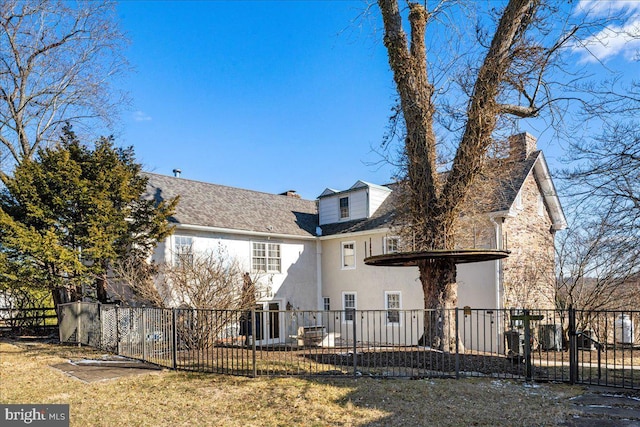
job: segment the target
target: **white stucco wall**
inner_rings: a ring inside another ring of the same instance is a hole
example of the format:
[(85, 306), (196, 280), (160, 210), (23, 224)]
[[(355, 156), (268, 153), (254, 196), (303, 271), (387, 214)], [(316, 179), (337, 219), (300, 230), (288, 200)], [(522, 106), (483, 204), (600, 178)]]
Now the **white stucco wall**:
[(481, 263), (465, 264), (458, 265), (457, 272), (458, 294), (458, 307), (468, 306), (472, 308), (480, 308), (493, 309), (498, 308), (497, 289), (496, 289), (498, 261), (486, 261)]
[(190, 236), (193, 240), (193, 252), (217, 251), (220, 244), (225, 248), (229, 256), (239, 260), (246, 272), (251, 272), (252, 242), (280, 243), (281, 273), (261, 273), (259, 279), (262, 285), (270, 288), (270, 293), (264, 300), (276, 300), (281, 302), (281, 309), (285, 309), (287, 302), (296, 309), (308, 310), (317, 308), (317, 274), (316, 241), (311, 239), (281, 238), (258, 236), (213, 233), (202, 231), (184, 230), (177, 228), (173, 235), (160, 245), (154, 256), (155, 262), (173, 262), (172, 253), (176, 236)]
[[(322, 295), (331, 298), (331, 309), (342, 309), (342, 292), (357, 292), (357, 308), (362, 310), (385, 309), (385, 291), (401, 291), (402, 309), (423, 308), (422, 288), (419, 281), (417, 268), (392, 268), (367, 266), (363, 263), (364, 258), (372, 253), (381, 255), (383, 240), (387, 233), (377, 233), (352, 236), (334, 237), (322, 240), (322, 276), (323, 280)], [(352, 269), (342, 269), (342, 242), (354, 242), (356, 251), (356, 267)]]

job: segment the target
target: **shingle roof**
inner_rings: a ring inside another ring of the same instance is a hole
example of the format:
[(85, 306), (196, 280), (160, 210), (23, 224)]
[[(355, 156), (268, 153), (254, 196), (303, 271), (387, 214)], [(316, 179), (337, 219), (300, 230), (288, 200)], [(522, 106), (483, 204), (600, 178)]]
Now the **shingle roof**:
[(165, 200), (180, 196), (175, 215), (169, 220), (178, 224), (212, 227), (236, 230), (309, 237), (315, 235), (318, 219), (316, 202), (282, 195), (271, 194), (207, 183), (151, 173), (143, 173), (149, 178), (146, 196), (158, 200)]
[(507, 211), (512, 206), (519, 191), (536, 163), (542, 157), (542, 152), (540, 150), (532, 152), (525, 160), (516, 163), (510, 172), (506, 176), (502, 176), (498, 184), (498, 193), (489, 209), (490, 212)]
[[(316, 202), (287, 196), (271, 194), (149, 173), (144, 173), (149, 179), (147, 196), (160, 200), (170, 199), (179, 195), (180, 199), (175, 214), (171, 219), (174, 223), (245, 231), (309, 237), (315, 236), (319, 220)], [(399, 186), (392, 184), (385, 187), (395, 190), (385, 200), (371, 217), (362, 219), (330, 224), (326, 224), (321, 227), (323, 236), (374, 230), (392, 226), (396, 217), (396, 208), (400, 194)], [(513, 204), (518, 192), (538, 160), (545, 162), (541, 152), (537, 151), (530, 154), (528, 158), (518, 163), (508, 176), (501, 179), (497, 185), (498, 195), (489, 206), (488, 212), (508, 211)]]
[[(368, 231), (389, 227), (394, 225), (397, 202), (400, 195), (400, 186), (392, 185), (386, 185), (394, 190), (385, 200), (374, 214), (369, 218), (362, 219), (330, 224), (326, 224), (321, 226), (323, 236)], [(538, 159), (541, 155), (541, 151), (532, 152), (523, 162), (518, 162), (509, 175), (502, 178), (498, 184), (497, 196), (492, 201), (489, 207), (489, 212), (507, 211), (513, 204), (518, 192)]]

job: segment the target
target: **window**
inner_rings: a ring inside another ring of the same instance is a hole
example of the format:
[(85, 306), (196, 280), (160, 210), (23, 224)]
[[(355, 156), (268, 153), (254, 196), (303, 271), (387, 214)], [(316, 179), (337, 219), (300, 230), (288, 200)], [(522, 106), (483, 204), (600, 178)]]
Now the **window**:
[(342, 269), (354, 269), (356, 265), (355, 262), (355, 242), (346, 242), (342, 244)]
[(343, 310), (345, 311), (344, 316), (344, 322), (352, 322), (355, 316), (354, 312), (356, 309), (356, 293), (346, 292), (343, 295)]
[(281, 255), (280, 244), (268, 243), (254, 242), (252, 246), (252, 272), (281, 273)]
[(323, 297), (323, 305), (324, 311), (330, 311), (330, 298), (328, 297)]
[(384, 240), (384, 253), (387, 254), (395, 253), (399, 251), (399, 238), (397, 237), (385, 237)]
[(387, 312), (386, 317), (387, 324), (400, 324), (400, 314), (399, 310), (401, 309), (401, 296), (400, 292), (395, 291), (393, 292), (385, 292), (385, 308)]
[(342, 219), (349, 218), (350, 214), (349, 209), (349, 199), (348, 197), (344, 197), (339, 199), (340, 215), (340, 219)]
[(193, 238), (186, 236), (179, 236), (175, 235), (174, 238), (174, 264), (177, 266), (184, 266), (193, 264)]

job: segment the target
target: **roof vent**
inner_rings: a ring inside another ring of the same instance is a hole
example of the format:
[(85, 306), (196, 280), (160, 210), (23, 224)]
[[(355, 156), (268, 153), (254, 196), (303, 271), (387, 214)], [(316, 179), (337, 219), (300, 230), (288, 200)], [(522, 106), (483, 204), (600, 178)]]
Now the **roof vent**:
[(181, 174), (181, 170), (176, 168), (177, 169), (173, 169), (173, 171), (174, 177), (179, 178)]

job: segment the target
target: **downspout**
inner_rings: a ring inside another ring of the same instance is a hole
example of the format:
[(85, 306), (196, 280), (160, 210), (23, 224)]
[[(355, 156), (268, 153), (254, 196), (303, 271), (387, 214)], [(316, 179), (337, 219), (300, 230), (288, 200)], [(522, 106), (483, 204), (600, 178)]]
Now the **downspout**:
[[(502, 278), (503, 280), (502, 271), (502, 259), (498, 259), (493, 262), (495, 262), (495, 275), (494, 279), (495, 287), (495, 306), (498, 311), (496, 314), (499, 318), (501, 312), (499, 310), (503, 309), (502, 304)], [(502, 225), (505, 219), (504, 217), (499, 217), (490, 216), (489, 219), (494, 226), (495, 234), (495, 249), (500, 250), (504, 250), (503, 245), (504, 247), (502, 236)], [(502, 330), (503, 324), (499, 320), (497, 323), (495, 341), (498, 345), (498, 351), (503, 352), (503, 343), (500, 339), (503, 332)], [(495, 220), (499, 218), (500, 222)]]
[(317, 309), (321, 311), (324, 310), (323, 292), (322, 273), (322, 244), (321, 240), (317, 237), (316, 244), (316, 278), (317, 286), (316, 284), (317, 292)]

